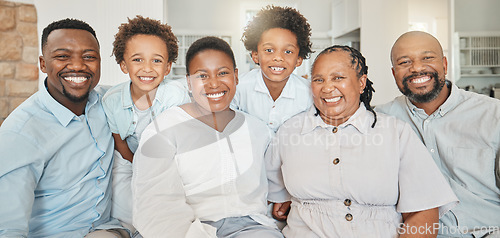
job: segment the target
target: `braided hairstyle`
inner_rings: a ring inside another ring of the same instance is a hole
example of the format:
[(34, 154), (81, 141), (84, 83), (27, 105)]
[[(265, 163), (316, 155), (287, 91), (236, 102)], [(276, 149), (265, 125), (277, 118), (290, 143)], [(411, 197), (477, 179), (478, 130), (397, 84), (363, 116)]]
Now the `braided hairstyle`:
[[(329, 53), (336, 51), (343, 51), (348, 53), (351, 57), (351, 63), (356, 69), (358, 78), (364, 75), (368, 75), (368, 67), (366, 64), (366, 60), (362, 54), (357, 50), (351, 47), (342, 45), (334, 45), (327, 48), (320, 52), (313, 63), (312, 68), (314, 68), (316, 61), (321, 55)], [(373, 128), (377, 121), (377, 116), (370, 104), (373, 94), (375, 91), (373, 87), (373, 82), (366, 78), (366, 85), (362, 94), (360, 94), (360, 100), (364, 105), (368, 111), (372, 112), (374, 116), (374, 121), (371, 127)], [(317, 111), (316, 116), (320, 114), (317, 108)]]

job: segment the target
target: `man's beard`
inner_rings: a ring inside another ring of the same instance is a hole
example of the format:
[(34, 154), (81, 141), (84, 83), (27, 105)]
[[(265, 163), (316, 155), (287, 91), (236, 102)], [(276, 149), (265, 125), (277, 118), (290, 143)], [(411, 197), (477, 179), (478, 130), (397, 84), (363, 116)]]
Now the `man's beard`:
[(63, 95), (71, 101), (75, 103), (80, 103), (87, 100), (89, 96), (91, 85), (89, 85), (89, 87), (86, 93), (83, 95), (79, 97), (77, 97), (73, 95), (66, 91), (66, 90), (63, 84), (61, 83), (63, 91)]
[[(442, 80), (438, 78), (438, 73), (436, 72), (431, 73), (425, 72), (421, 73), (419, 73), (413, 74), (404, 78), (403, 79), (403, 88), (399, 90), (413, 102), (420, 103), (426, 103), (431, 101), (435, 99), (440, 93), (445, 84), (445, 79), (443, 78)], [(412, 92), (409, 88), (408, 83), (409, 79), (415, 77), (422, 76), (426, 75), (431, 77), (431, 80), (434, 80), (434, 82), (432, 90), (426, 93), (422, 94), (416, 94)]]

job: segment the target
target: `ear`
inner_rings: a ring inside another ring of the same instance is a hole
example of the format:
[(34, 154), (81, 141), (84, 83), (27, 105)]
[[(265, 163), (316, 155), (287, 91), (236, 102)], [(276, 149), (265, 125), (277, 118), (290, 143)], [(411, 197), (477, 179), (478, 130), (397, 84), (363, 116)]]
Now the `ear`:
[(301, 66), (301, 65), (303, 62), (303, 58), (302, 57), (298, 57), (297, 62), (295, 67), (297, 67)]
[(126, 65), (124, 61), (122, 60), (120, 63), (120, 67), (122, 71), (124, 74), (128, 74), (129, 72)]
[(391, 69), (393, 77), (396, 78), (395, 73), (394, 67), (391, 68)]
[(259, 65), (259, 61), (258, 54), (256, 51), (252, 51), (251, 53), (251, 57), (255, 64)]
[(443, 62), (444, 72), (446, 76), (447, 74), (447, 64), (448, 66), (447, 57), (445, 56), (443, 56)]
[(367, 75), (366, 74), (362, 75), (359, 79), (360, 87), (360, 94), (362, 94), (363, 93), (366, 86)]
[(235, 85), (238, 85), (239, 81), (238, 74), (238, 70), (236, 67), (235, 72)]
[(186, 74), (187, 85), (188, 87), (189, 92), (191, 92), (192, 91), (191, 82), (189, 75), (190, 74)]
[(166, 68), (163, 75), (164, 77), (168, 75), (170, 73), (172, 66), (172, 62), (168, 62), (166, 66)]
[(45, 56), (39, 56), (39, 59), (40, 69), (43, 73), (47, 73), (46, 68), (46, 63), (44, 57)]

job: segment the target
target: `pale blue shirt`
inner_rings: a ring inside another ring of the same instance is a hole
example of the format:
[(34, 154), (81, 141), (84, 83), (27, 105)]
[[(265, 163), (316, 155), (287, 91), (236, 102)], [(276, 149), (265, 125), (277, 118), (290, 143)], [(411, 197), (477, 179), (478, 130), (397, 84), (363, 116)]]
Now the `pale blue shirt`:
[(0, 237), (82, 237), (96, 229), (120, 228), (119, 221), (110, 218), (111, 185), (110, 181), (113, 158), (113, 141), (101, 103), (101, 94), (91, 90), (84, 115), (78, 116), (56, 101), (48, 92), (44, 86), (29, 98), (11, 113), (0, 128), (0, 205)]
[[(112, 133), (119, 134), (123, 141), (135, 133), (139, 134), (143, 131), (136, 131), (136, 127), (138, 123), (138, 115), (134, 111), (134, 103), (131, 96), (130, 86), (132, 82), (128, 81), (114, 86), (104, 95), (103, 102), (104, 109), (108, 118), (108, 122)], [(163, 80), (159, 85), (154, 99), (150, 108), (152, 114), (152, 118), (169, 108), (173, 106), (178, 106), (190, 102), (190, 99), (187, 91), (181, 83), (171, 80)], [(138, 138), (130, 140), (127, 140), (130, 150), (134, 153), (137, 148), (138, 144)]]
[(275, 133), (279, 127), (284, 122), (295, 115), (308, 109), (312, 104), (312, 99), (310, 87), (310, 83), (305, 79), (294, 74), (291, 74), (280, 96), (274, 102), (262, 77), (262, 73), (260, 68), (251, 71), (239, 77), (239, 82), (236, 93), (231, 104), (231, 108), (245, 112), (257, 117), (266, 123)]
[(500, 190), (495, 181), (495, 166), (499, 165), (500, 151), (500, 101), (483, 95), (464, 91), (455, 85), (451, 85), (451, 93), (447, 100), (431, 115), (427, 115), (424, 110), (416, 107), (404, 96), (398, 97), (390, 103), (376, 107), (377, 111), (387, 113), (408, 122), (429, 150), (435, 162), (447, 179), (460, 201), (459, 205), (455, 207), (441, 219), (441, 225), (448, 229), (441, 232), (442, 235), (460, 236), (452, 233), (452, 229), (458, 228), (473, 233), (477, 238), (485, 234), (489, 227), (493, 229), (500, 226)]

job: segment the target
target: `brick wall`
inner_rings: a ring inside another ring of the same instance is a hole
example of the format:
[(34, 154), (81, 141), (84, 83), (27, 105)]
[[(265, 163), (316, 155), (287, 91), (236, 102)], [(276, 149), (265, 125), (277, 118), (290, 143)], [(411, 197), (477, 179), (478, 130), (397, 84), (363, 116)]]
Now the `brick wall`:
[(34, 5), (17, 3), (0, 0), (0, 125), (8, 115), (11, 112), (26, 99), (38, 90), (38, 53), (37, 14)]

